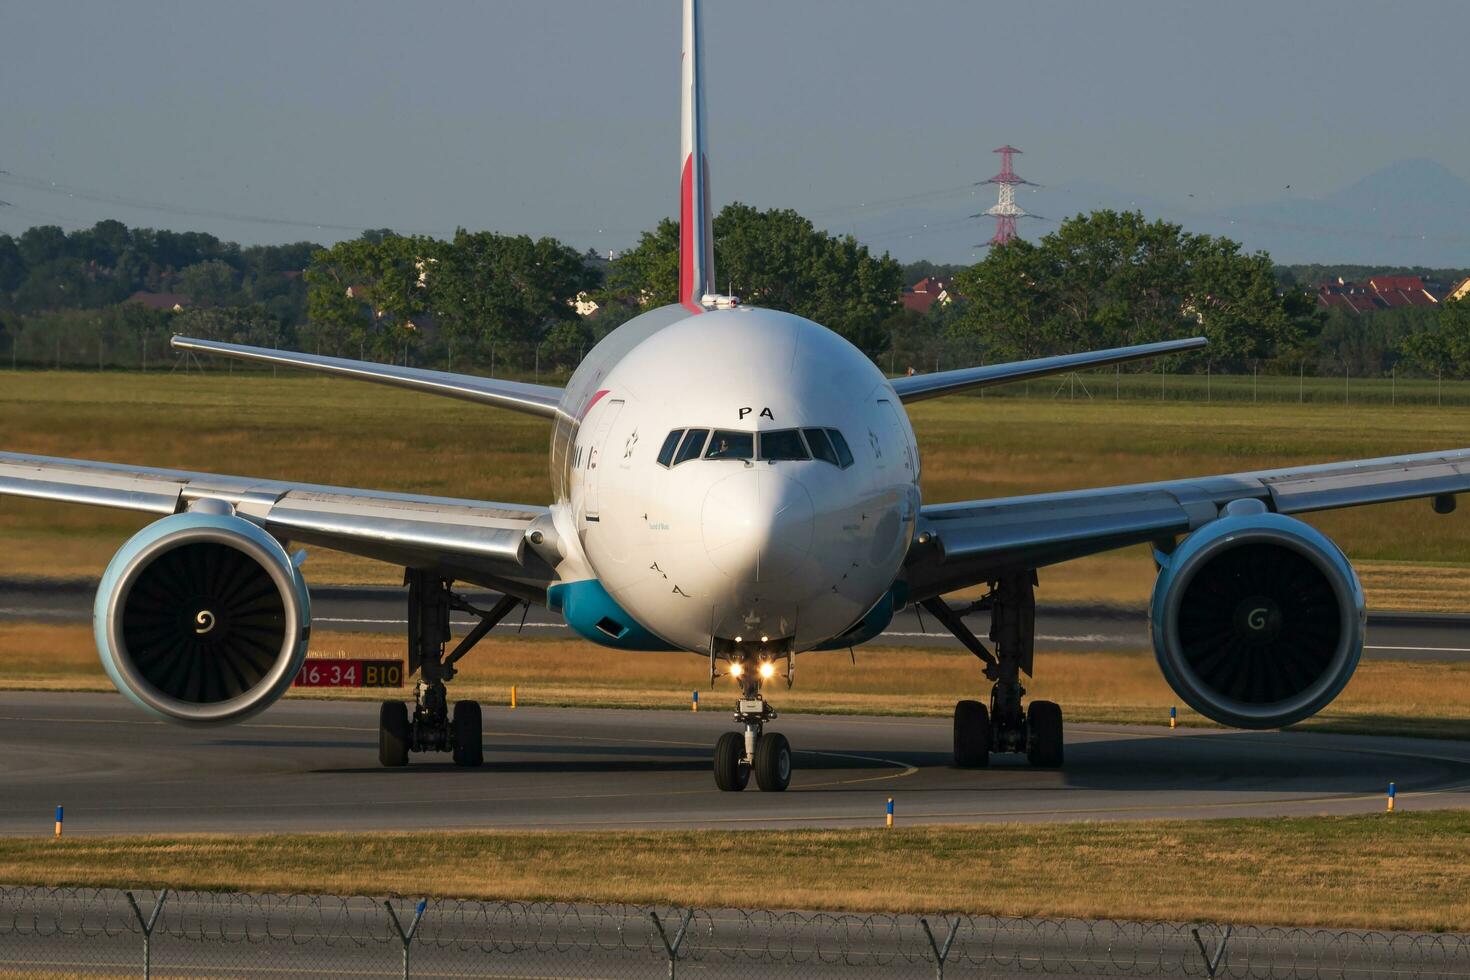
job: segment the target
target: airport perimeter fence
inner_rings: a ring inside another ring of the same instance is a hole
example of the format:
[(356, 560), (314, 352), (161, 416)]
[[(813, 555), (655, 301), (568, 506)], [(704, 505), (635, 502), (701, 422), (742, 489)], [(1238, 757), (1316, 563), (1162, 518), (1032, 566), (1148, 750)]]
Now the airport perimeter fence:
[(386, 977), (912, 977), (916, 978), (1053, 976), (1292, 978), (1470, 978), (1470, 934), (1425, 934), (1177, 923), (950, 915), (899, 915), (546, 903), (67, 888), (0, 887), (0, 975), (35, 977), (381, 976)]

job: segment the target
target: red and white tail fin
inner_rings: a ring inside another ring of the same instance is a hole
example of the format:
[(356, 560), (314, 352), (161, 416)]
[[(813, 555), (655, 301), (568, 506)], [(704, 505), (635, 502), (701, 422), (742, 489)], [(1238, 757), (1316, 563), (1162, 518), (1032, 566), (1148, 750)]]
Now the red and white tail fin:
[(712, 221), (709, 192), (702, 57), (702, 34), (700, 0), (683, 0), (683, 34), (682, 67), (679, 302), (694, 313), (704, 312), (703, 297), (715, 293)]

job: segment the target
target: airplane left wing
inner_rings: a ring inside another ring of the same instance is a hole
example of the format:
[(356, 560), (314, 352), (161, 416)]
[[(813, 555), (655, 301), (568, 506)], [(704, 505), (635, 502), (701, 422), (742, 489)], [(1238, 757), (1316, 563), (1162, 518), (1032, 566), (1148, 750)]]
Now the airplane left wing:
[(556, 577), (548, 564), (527, 542), (534, 529), (552, 535), (548, 508), (542, 507), (328, 486), (12, 453), (0, 453), (0, 495), (95, 505), (165, 515), (186, 511), (195, 501), (213, 499), (229, 504), (237, 514), (285, 540), (317, 545), (409, 567), (435, 568), (533, 600), (544, 601), (544, 589)]
[(564, 390), (556, 387), (334, 357), (175, 336), (170, 345), (177, 350), (218, 355), (236, 359), (317, 372), (470, 401), (548, 418), (556, 418)]
[(911, 599), (916, 601), (996, 578), (1002, 572), (1032, 569), (1143, 542), (1174, 539), (1216, 519), (1227, 504), (1240, 499), (1259, 500), (1268, 510), (1287, 515), (1416, 498), (1448, 498), (1470, 490), (1470, 448), (1161, 482), (923, 506), (906, 567)]

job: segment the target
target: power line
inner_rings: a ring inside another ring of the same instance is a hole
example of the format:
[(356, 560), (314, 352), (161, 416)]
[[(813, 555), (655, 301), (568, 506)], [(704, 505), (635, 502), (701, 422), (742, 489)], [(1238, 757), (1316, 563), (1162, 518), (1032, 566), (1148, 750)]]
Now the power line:
[[(326, 231), (361, 233), (372, 229), (368, 227), (309, 220), (300, 220), (205, 208), (190, 207), (130, 197), (63, 184), (43, 178), (0, 170), (0, 183), (31, 191), (95, 203), (161, 213), (286, 227), (309, 228)], [(430, 232), (410, 231), (410, 234), (435, 234)]]

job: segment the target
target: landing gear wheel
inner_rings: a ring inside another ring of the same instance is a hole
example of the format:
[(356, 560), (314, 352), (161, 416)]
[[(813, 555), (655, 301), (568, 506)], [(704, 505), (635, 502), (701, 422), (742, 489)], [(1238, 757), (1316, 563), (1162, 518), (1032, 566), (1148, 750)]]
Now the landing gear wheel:
[(789, 785), (792, 771), (792, 756), (788, 740), (779, 733), (761, 734), (757, 744), (754, 763), (757, 785), (762, 791), (777, 792), (786, 790)]
[(1046, 768), (1057, 768), (1063, 765), (1063, 721), (1061, 708), (1051, 701), (1032, 701), (1026, 713), (1026, 740), (1028, 761), (1033, 767)]
[(407, 765), (411, 736), (406, 703), (398, 701), (387, 701), (380, 704), (379, 735), (379, 755), (380, 765), (387, 767), (399, 767)]
[(464, 767), (476, 767), (481, 765), (483, 761), (482, 730), (482, 716), (480, 704), (472, 699), (455, 702), (452, 720), (453, 750), (453, 760), (456, 765)]
[(988, 708), (980, 702), (972, 700), (962, 700), (957, 703), (954, 711), (953, 744), (954, 764), (960, 768), (979, 768), (988, 766), (991, 738), (991, 728)]
[(713, 769), (716, 784), (719, 790), (728, 792), (741, 791), (746, 787), (750, 774), (750, 767), (744, 764), (745, 744), (743, 733), (725, 732), (717, 741), (714, 752)]

